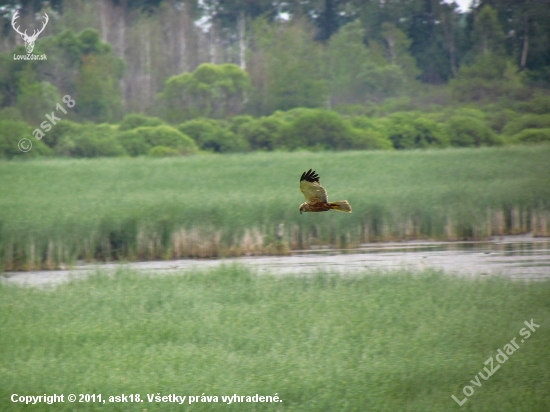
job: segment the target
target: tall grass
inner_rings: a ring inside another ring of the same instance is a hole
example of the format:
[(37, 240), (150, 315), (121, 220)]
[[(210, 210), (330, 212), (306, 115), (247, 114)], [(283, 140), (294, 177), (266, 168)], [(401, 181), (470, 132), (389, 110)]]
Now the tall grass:
[[(397, 152), (262, 153), (200, 156), (164, 159), (139, 158), (135, 159), (37, 160), (22, 162), (0, 162), (0, 259), (5, 270), (55, 267), (78, 260), (121, 260), (230, 256), (248, 254), (274, 254), (322, 245), (344, 248), (372, 241), (411, 239), (482, 239), (494, 235), (532, 232), (536, 235), (550, 235), (550, 145), (542, 146)], [(310, 168), (316, 169), (332, 200), (348, 199), (353, 207), (352, 215), (335, 212), (299, 215), (298, 207), (304, 199), (298, 188), (299, 174)]]
[[(402, 273), (338, 276), (285, 277), (255, 276), (242, 267), (224, 267), (211, 272), (157, 276), (121, 271), (112, 276), (101, 274), (49, 290), (0, 286), (0, 411), (97, 411), (265, 410), (280, 411), (440, 411), (460, 409), (450, 395), (463, 399), (462, 389), (484, 366), (485, 361), (516, 336), (520, 348), (478, 389), (461, 409), (472, 411), (550, 411), (550, 307), (549, 302), (550, 282), (525, 284), (496, 279), (478, 281), (450, 277), (431, 272), (414, 275)], [(10, 402), (11, 395), (55, 394), (102, 394), (103, 398), (123, 394), (140, 394), (145, 403), (70, 403), (26, 405)], [(175, 404), (147, 402), (146, 394), (219, 396), (220, 403)], [(221, 404), (221, 395), (256, 395), (279, 395), (283, 403)], [(531, 318), (540, 327), (523, 343), (519, 332)]]

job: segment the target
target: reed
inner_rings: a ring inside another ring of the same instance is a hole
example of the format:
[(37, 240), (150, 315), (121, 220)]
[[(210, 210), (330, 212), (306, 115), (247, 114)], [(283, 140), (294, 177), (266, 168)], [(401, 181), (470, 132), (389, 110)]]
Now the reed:
[[(400, 270), (387, 273), (366, 272), (361, 274), (284, 276), (256, 275), (245, 267), (224, 266), (211, 271), (181, 272), (159, 275), (120, 270), (115, 273), (101, 273), (50, 289), (0, 285), (0, 411), (22, 411), (189, 411), (447, 411), (460, 410), (451, 395), (463, 400), (463, 389), (501, 348), (515, 337), (520, 347), (502, 366), (494, 359), (496, 371), (462, 406), (465, 411), (550, 411), (548, 381), (550, 374), (550, 308), (548, 301), (550, 282), (516, 282), (498, 278), (469, 279), (432, 272), (410, 273)], [(147, 394), (218, 396), (219, 402), (174, 403), (148, 402)], [(39, 395), (65, 394), (65, 403), (28, 405), (10, 402), (12, 394)], [(221, 395), (256, 395), (278, 395), (283, 403), (223, 403)], [(68, 403), (67, 394), (102, 394), (107, 403)], [(144, 403), (109, 403), (109, 396), (139, 394)], [(539, 327), (524, 343), (519, 332), (531, 318)]]
[[(0, 162), (0, 259), (4, 270), (52, 269), (80, 261), (140, 260), (274, 254), (315, 247), (349, 248), (368, 242), (420, 239), (445, 240), (485, 239), (492, 236), (528, 233), (538, 236), (550, 236), (550, 145), (541, 146), (397, 152), (280, 152), (225, 155), (209, 155), (167, 159), (129, 158), (80, 160), (64, 159)], [(348, 199), (353, 207), (353, 214), (325, 213), (299, 215), (297, 206), (304, 200), (298, 188), (298, 177), (308, 167), (318, 171), (331, 199)]]

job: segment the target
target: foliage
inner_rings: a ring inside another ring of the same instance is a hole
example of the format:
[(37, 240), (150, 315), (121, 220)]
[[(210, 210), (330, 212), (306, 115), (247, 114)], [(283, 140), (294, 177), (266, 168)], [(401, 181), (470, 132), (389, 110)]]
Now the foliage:
[[(51, 151), (42, 141), (34, 139), (32, 132), (32, 127), (23, 122), (10, 120), (0, 120), (0, 159), (25, 158), (29, 158), (39, 156), (46, 156), (51, 154)], [(29, 151), (24, 153), (19, 149), (18, 144), (20, 140), (25, 138), (30, 140), (33, 148)]]
[(479, 120), (475, 118), (457, 115), (449, 119), (445, 125), (446, 130), (450, 139), (451, 145), (461, 147), (475, 147), (501, 145), (502, 141), (493, 131), (492, 129)]
[(389, 137), (396, 149), (406, 149), (436, 147), (445, 147), (449, 145), (449, 139), (445, 130), (437, 123), (427, 118), (419, 117), (412, 113), (395, 113), (387, 117), (384, 122), (388, 131)]
[(201, 116), (218, 118), (237, 114), (241, 112), (246, 98), (246, 94), (250, 87), (250, 81), (247, 73), (234, 64), (225, 64), (217, 65), (203, 62), (193, 73), (185, 73), (169, 78), (162, 93), (158, 96), (165, 106), (164, 117), (171, 122), (180, 122)]
[(335, 149), (340, 150), (353, 148), (354, 144), (354, 137), (352, 129), (349, 125), (341, 116), (334, 112), (317, 109), (312, 109), (303, 112), (293, 121), (286, 126), (281, 132), (281, 145), (289, 149), (308, 148), (319, 150)]
[(19, 92), (17, 98), (17, 102), (16, 106), (22, 114), (25, 120), (31, 124), (36, 125), (40, 124), (44, 119), (44, 115), (52, 112), (55, 108), (57, 103), (61, 103), (61, 98), (56, 87), (47, 81), (43, 81), (39, 82), (35, 80), (35, 74), (28, 65), (19, 80)]
[(476, 16), (472, 33), (475, 43), (475, 49), (486, 57), (489, 53), (499, 55), (503, 54), (504, 33), (501, 25), (498, 20), (497, 14), (495, 9), (489, 5), (484, 5)]
[(249, 144), (252, 150), (273, 150), (281, 145), (281, 132), (287, 125), (289, 121), (285, 121), (282, 115), (276, 113), (274, 115), (257, 119), (241, 124), (238, 131)]
[(322, 69), (322, 46), (314, 41), (311, 27), (301, 20), (289, 22), (275, 22), (269, 25), (264, 19), (258, 19), (255, 23), (253, 29), (255, 38), (256, 58), (261, 61), (251, 61), (252, 83), (257, 92), (251, 96), (249, 105), (253, 114), (260, 115), (270, 114), (277, 110), (287, 110), (298, 107), (314, 108), (323, 106), (326, 102), (328, 94), (328, 85)]
[(164, 123), (162, 120), (156, 117), (145, 116), (145, 115), (135, 113), (131, 113), (124, 117), (119, 126), (119, 131), (124, 131), (133, 129), (144, 126), (153, 127), (163, 125)]
[(116, 130), (113, 126), (106, 124), (94, 125), (96, 124), (86, 124), (74, 129), (72, 124), (66, 124), (65, 132), (56, 145), (54, 149), (56, 154), (63, 156), (76, 157), (106, 157), (121, 156), (127, 153), (116, 138)]
[(550, 142), (550, 128), (538, 128), (536, 129), (530, 128), (522, 131), (513, 136), (511, 140), (514, 142), (525, 143), (533, 143)]
[(370, 51), (363, 42), (365, 31), (359, 19), (341, 28), (336, 34), (331, 37), (326, 51), (327, 69), (329, 78), (330, 96), (331, 105), (359, 103), (363, 103), (367, 97), (367, 89), (364, 80), (364, 71), (371, 55)]
[(470, 65), (465, 65), (460, 68), (456, 78), (450, 81), (449, 85), (454, 98), (461, 102), (469, 102), (473, 101), (478, 102), (497, 101), (504, 97), (513, 99), (524, 98), (528, 96), (530, 92), (522, 85), (521, 76), (518, 72), (518, 69), (505, 58), (489, 52), (486, 54), (480, 54), (476, 59), (474, 63)]
[(12, 55), (0, 57), (0, 73), (0, 93), (6, 96), (4, 104), (17, 105), (29, 122), (39, 123), (45, 114), (55, 109), (55, 104), (60, 102), (59, 96), (70, 95), (76, 102), (76, 106), (68, 112), (68, 116), (98, 122), (116, 120), (122, 112), (120, 82), (124, 73), (124, 64), (122, 60), (114, 56), (110, 45), (102, 42), (97, 31), (92, 29), (86, 29), (77, 34), (70, 30), (66, 30), (54, 36), (42, 37), (36, 42), (35, 53), (45, 53), (49, 59), (41, 61), (14, 61)]
[(526, 114), (511, 121), (504, 127), (503, 131), (504, 135), (508, 136), (512, 136), (517, 134), (526, 129), (533, 129), (550, 128), (550, 114), (544, 114), (540, 115), (536, 114)]
[(155, 157), (167, 157), (178, 156), (181, 154), (175, 149), (170, 147), (164, 146), (155, 146), (149, 151), (149, 155)]
[[(42, 140), (43, 142), (51, 148), (53, 148), (60, 142), (62, 137), (67, 136), (71, 139), (77, 138), (82, 128), (82, 125), (78, 123), (63, 119), (62, 120), (57, 122), (57, 123), (50, 131), (46, 133)], [(86, 126), (90, 129), (94, 127), (91, 123)]]
[(174, 128), (164, 125), (155, 127), (145, 126), (139, 127), (119, 133), (117, 137), (119, 141), (130, 156), (136, 156), (148, 154), (153, 147), (160, 146), (165, 146), (177, 150), (180, 155), (195, 153), (199, 149), (193, 139)]
[(240, 136), (235, 134), (224, 125), (214, 119), (198, 118), (184, 123), (178, 126), (178, 130), (194, 139), (200, 149), (210, 151), (222, 153), (227, 152), (243, 152), (248, 150), (248, 142)]

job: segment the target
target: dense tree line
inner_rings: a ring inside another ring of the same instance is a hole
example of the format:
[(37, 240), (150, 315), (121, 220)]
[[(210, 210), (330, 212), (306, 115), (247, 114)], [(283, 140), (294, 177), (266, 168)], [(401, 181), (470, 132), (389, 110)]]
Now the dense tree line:
[[(63, 122), (74, 125), (47, 133), (38, 152), (74, 156), (101, 155), (103, 149), (77, 150), (82, 145), (107, 148), (104, 155), (129, 155), (155, 153), (188, 153), (196, 150), (229, 151), (292, 149), (307, 147), (338, 149), (361, 148), (396, 148), (464, 146), (547, 140), (548, 89), (550, 76), (550, 0), (479, 1), (467, 12), (461, 13), (455, 5), (436, 0), (395, 0), (383, 2), (363, 0), (251, 1), (231, 0), (121, 0), (73, 1), (9, 0), (0, 8), (0, 122), (8, 122), (16, 135), (28, 125), (33, 131), (67, 94), (78, 102), (63, 118)], [(14, 60), (13, 55), (26, 53), (19, 35), (10, 27), (14, 10), (20, 9), (19, 25), (35, 29), (44, 13), (51, 15), (47, 28), (37, 41), (34, 53), (47, 55), (47, 61)], [(134, 113), (157, 117), (162, 124), (143, 124), (140, 128), (162, 127), (162, 136), (179, 133), (191, 141), (164, 137), (157, 143), (145, 129), (136, 133), (114, 125)], [(78, 123), (84, 137), (54, 138)], [(304, 136), (291, 142), (289, 129)], [(307, 137), (314, 124), (319, 137)], [(341, 138), (325, 137), (324, 128), (330, 131)], [(480, 110), (461, 109), (473, 103)], [(523, 130), (509, 125), (526, 123)], [(84, 122), (106, 123), (95, 127)]]

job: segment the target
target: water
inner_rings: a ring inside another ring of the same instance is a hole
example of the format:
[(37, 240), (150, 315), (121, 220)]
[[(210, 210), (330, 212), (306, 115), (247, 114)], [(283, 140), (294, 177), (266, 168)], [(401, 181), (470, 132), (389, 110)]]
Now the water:
[(250, 267), (260, 274), (267, 273), (278, 275), (306, 275), (321, 271), (344, 274), (373, 271), (385, 271), (403, 269), (415, 272), (428, 268), (442, 270), (450, 274), (473, 277), (500, 275), (513, 279), (534, 281), (550, 279), (550, 238), (536, 238), (526, 235), (496, 238), (490, 241), (466, 242), (426, 242), (418, 241), (387, 243), (371, 243), (355, 249), (337, 250), (326, 248), (303, 251), (293, 251), (289, 256), (255, 257), (246, 257), (226, 259), (165, 261), (99, 264), (82, 264), (68, 270), (21, 272), (6, 272), (2, 277), (3, 284), (11, 284), (41, 286), (55, 285), (67, 281), (73, 277), (83, 277), (99, 269), (110, 271), (123, 267), (145, 272), (165, 273), (214, 268), (222, 264), (239, 263)]

